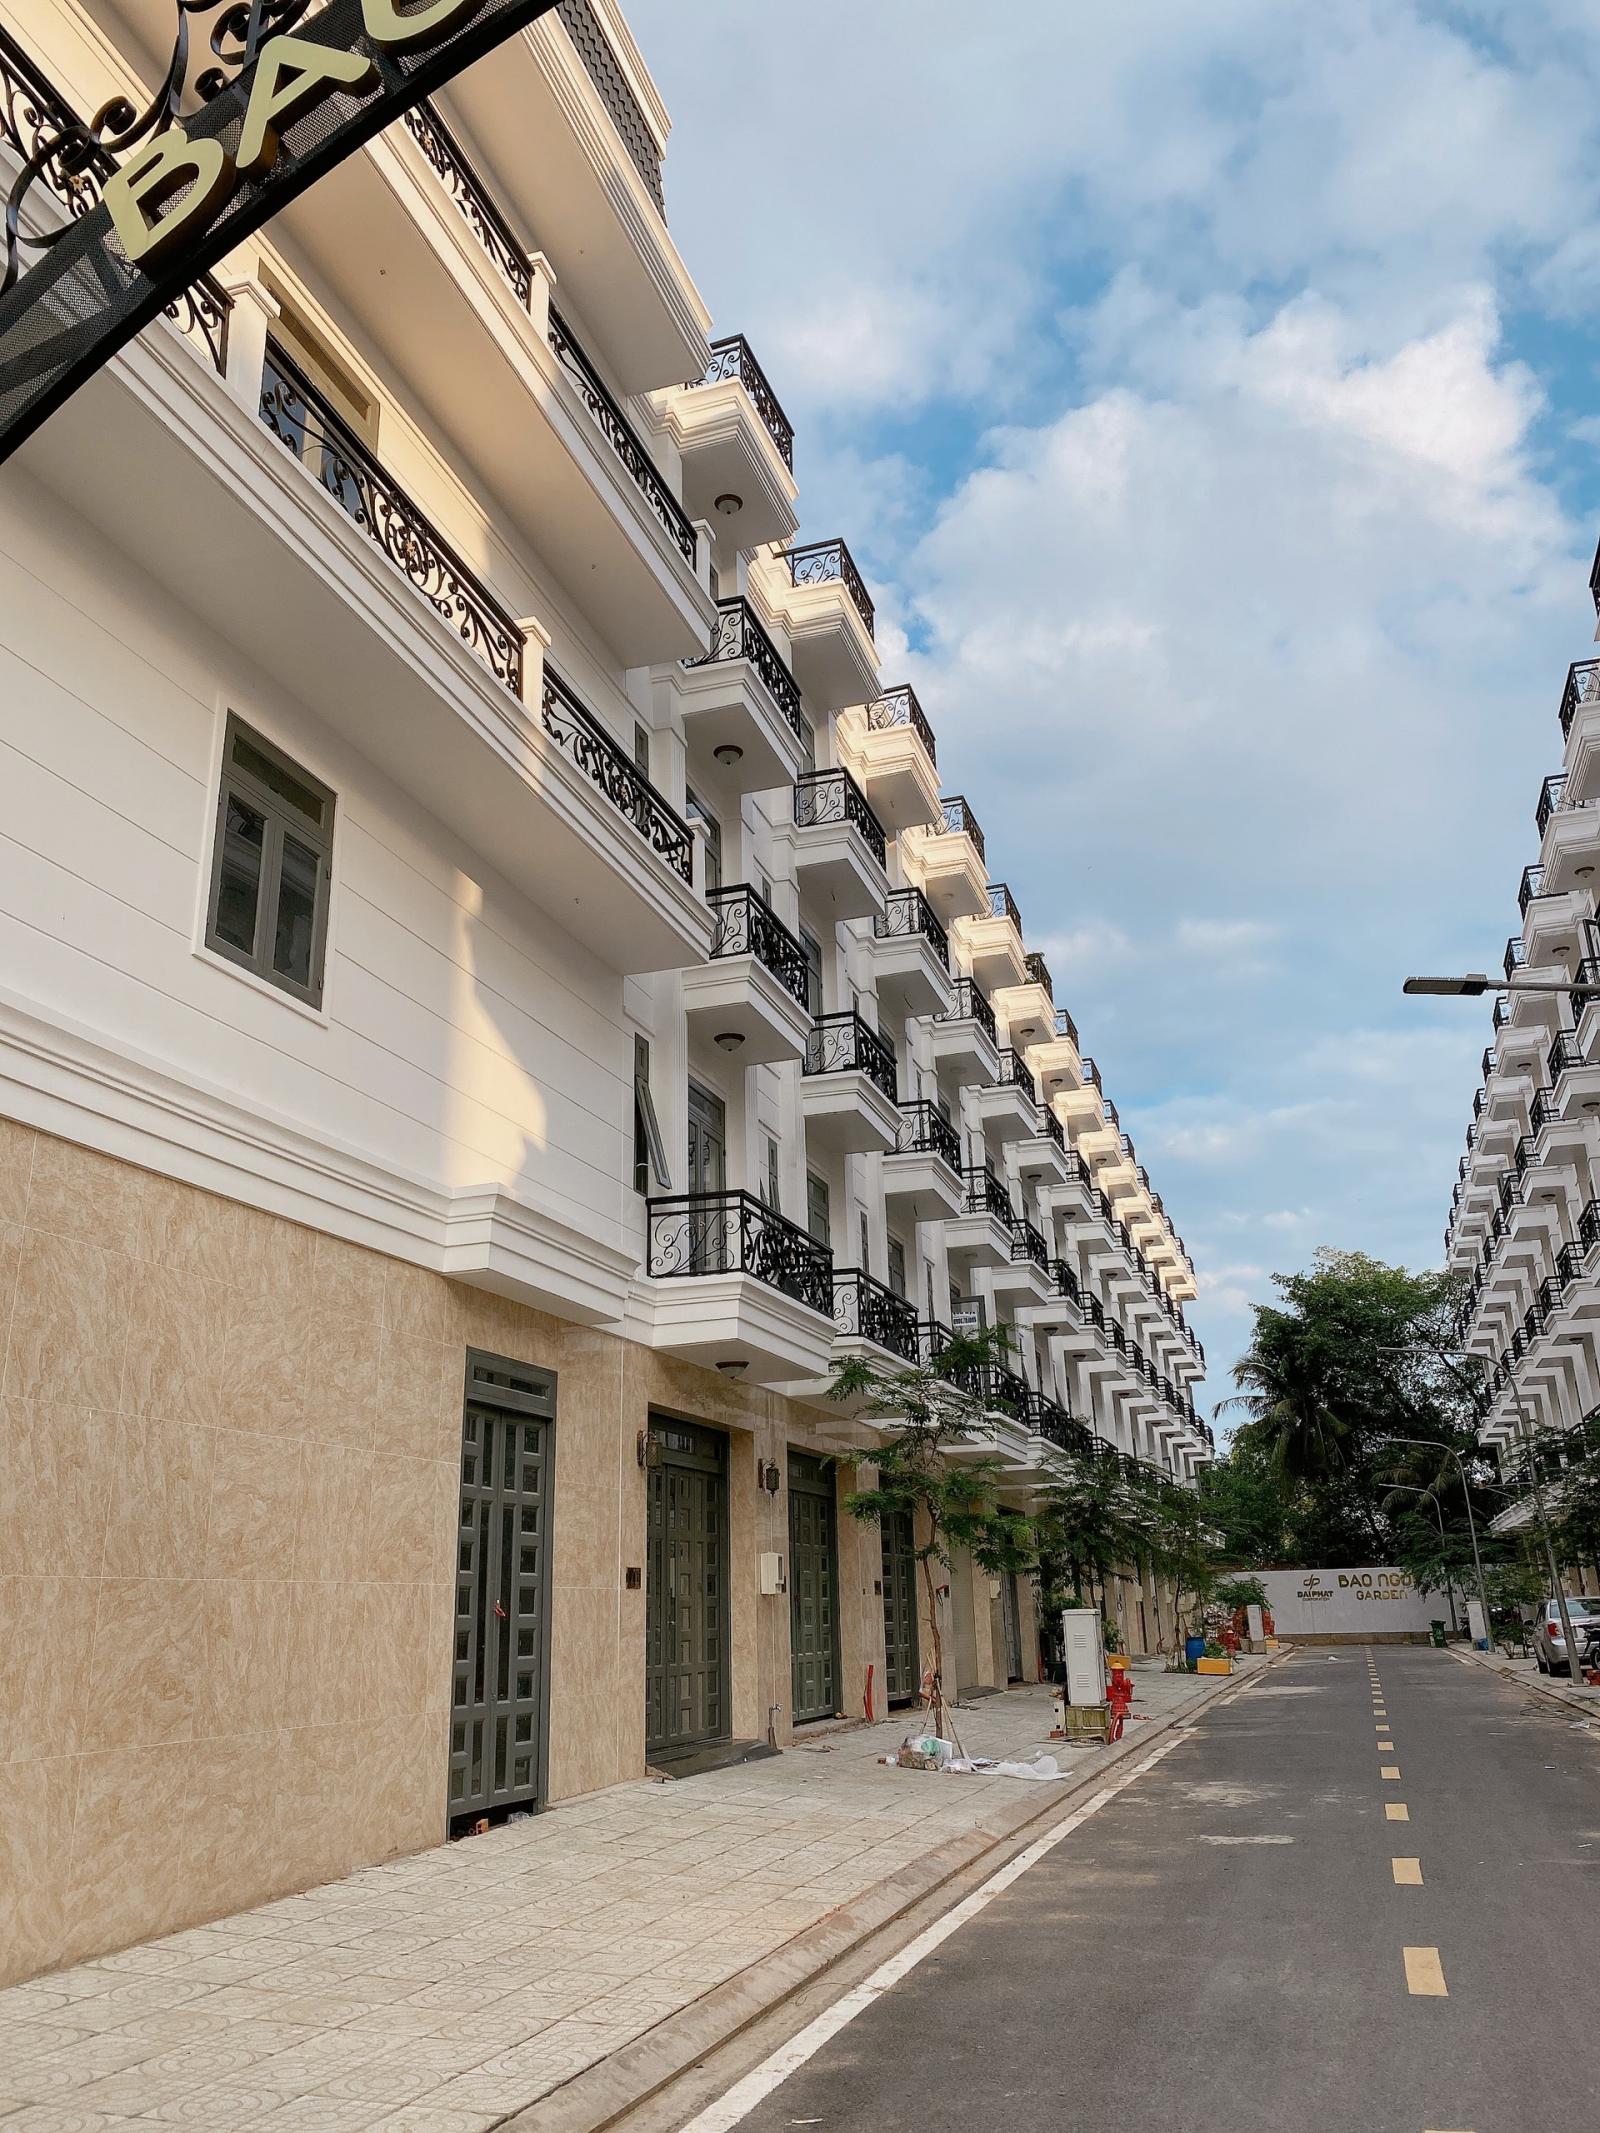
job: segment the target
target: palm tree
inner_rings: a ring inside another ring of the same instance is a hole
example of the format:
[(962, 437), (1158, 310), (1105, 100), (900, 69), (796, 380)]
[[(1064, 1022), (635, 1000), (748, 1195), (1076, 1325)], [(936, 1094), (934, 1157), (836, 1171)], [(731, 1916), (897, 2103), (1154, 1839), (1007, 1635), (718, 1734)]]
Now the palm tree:
[(1220, 1409), (1241, 1409), (1249, 1416), (1251, 1429), (1283, 1479), (1300, 1482), (1327, 1481), (1348, 1471), (1354, 1433), (1328, 1406), (1317, 1378), (1292, 1351), (1284, 1354), (1275, 1343), (1264, 1344), (1259, 1322), (1255, 1340), (1231, 1373), (1241, 1391), (1218, 1404)]

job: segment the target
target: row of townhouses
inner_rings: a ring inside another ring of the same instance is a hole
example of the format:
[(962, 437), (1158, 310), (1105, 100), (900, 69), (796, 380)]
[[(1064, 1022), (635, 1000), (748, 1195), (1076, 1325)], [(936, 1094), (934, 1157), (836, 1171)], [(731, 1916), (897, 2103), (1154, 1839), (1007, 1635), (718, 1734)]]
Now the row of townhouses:
[[(1502, 969), (1509, 988), (1497, 997), (1445, 1235), (1446, 1264), (1461, 1281), (1460, 1337), (1483, 1365), (1490, 1402), (1482, 1442), (1497, 1454), (1514, 1498), (1494, 1521), (1499, 1532), (1525, 1531), (1536, 1523), (1530, 1464), (1558, 1485), (1564, 1433), (1600, 1408), (1600, 1289), (1600, 1014), (1596, 1003), (1558, 990), (1560, 983), (1600, 983), (1600, 921), (1596, 893), (1600, 854), (1600, 658), (1571, 665), (1557, 707), (1563, 767), (1543, 778), (1532, 813), (1539, 858), (1524, 867), (1517, 896), (1521, 927), (1506, 943)], [(1555, 983), (1551, 990), (1510, 989), (1522, 973)], [(1600, 616), (1600, 558), (1597, 554), (1590, 586)], [(1570, 1566), (1572, 1590), (1585, 1590), (1585, 1566)]]
[[(613, 0), (566, 0), (287, 207), (54, 416), (1, 477), (0, 1309), (5, 1409), (0, 1445), (8, 1974), (21, 1975), (438, 1841), (450, 1830), (916, 1695), (922, 1666), (910, 1582), (912, 1538), (841, 1516), (839, 1454), (875, 1440), (826, 1396), (840, 1359), (926, 1360), (960, 1327), (1009, 1326), (1009, 1362), (977, 1385), (1019, 1504), (1085, 1445), (1188, 1484), (1213, 1445), (1193, 1401), (1205, 1359), (1184, 1317), (1194, 1269), (1038, 953), (971, 800), (944, 790), (935, 733), (910, 686), (879, 667), (873, 601), (843, 539), (799, 540), (791, 426), (752, 349), (712, 326), (663, 218), (664, 108)], [(171, 26), (166, 0), (0, 0), (0, 165), (8, 182), (65, 107), (82, 114), (160, 79)], [(1037, 1674), (1031, 1591), (957, 1561), (941, 1603), (961, 1691)], [(1128, 1574), (1116, 1602), (1135, 1651), (1171, 1632), (1170, 1599)], [(102, 175), (47, 161), (43, 220), (80, 211)]]

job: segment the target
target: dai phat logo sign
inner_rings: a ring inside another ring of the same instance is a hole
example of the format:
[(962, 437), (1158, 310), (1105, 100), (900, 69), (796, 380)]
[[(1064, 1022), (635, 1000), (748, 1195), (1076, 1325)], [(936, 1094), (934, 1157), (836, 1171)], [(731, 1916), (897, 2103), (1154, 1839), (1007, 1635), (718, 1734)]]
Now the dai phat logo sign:
[[(260, 0), (177, 0), (177, 33), (163, 85), (142, 111), (128, 97), (114, 97), (86, 124), (61, 109), (50, 112), (6, 202), (5, 272), (0, 278), (0, 461), (193, 280), (278, 210), (434, 89), (557, 4), (555, 0)], [(91, 175), (99, 184), (98, 204), (58, 228), (24, 213), (36, 191), (78, 198)], [(206, 48), (216, 63), (189, 82), (193, 21), (212, 18)], [(23, 249), (43, 255), (24, 273)]]

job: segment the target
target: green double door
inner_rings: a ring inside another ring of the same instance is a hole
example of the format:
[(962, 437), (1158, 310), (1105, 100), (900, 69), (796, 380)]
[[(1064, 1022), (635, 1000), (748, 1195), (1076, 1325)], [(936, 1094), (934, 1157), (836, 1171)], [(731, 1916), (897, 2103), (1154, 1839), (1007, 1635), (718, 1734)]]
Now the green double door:
[(917, 1567), (914, 1554), (913, 1523), (909, 1510), (887, 1514), (881, 1521), (882, 1553), (882, 1584), (885, 1639), (885, 1699), (888, 1704), (906, 1703), (917, 1696), (920, 1686), (917, 1597)]
[(729, 1736), (729, 1648), (727, 1439), (718, 1433), (664, 1417), (651, 1416), (647, 1498), (646, 1615), (646, 1753), (652, 1757), (684, 1753)]
[(790, 1554), (792, 1716), (795, 1724), (833, 1715), (840, 1709), (839, 1588), (836, 1497), (833, 1470), (813, 1455), (791, 1448), (788, 1454), (788, 1487)]

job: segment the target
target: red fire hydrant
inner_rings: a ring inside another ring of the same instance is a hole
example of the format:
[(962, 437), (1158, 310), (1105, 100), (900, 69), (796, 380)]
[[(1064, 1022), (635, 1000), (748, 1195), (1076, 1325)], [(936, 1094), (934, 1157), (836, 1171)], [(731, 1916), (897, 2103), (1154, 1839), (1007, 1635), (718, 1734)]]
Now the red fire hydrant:
[(1107, 1688), (1107, 1701), (1110, 1716), (1109, 1737), (1114, 1742), (1122, 1737), (1124, 1726), (1133, 1698), (1132, 1674), (1121, 1668), (1112, 1668)]

